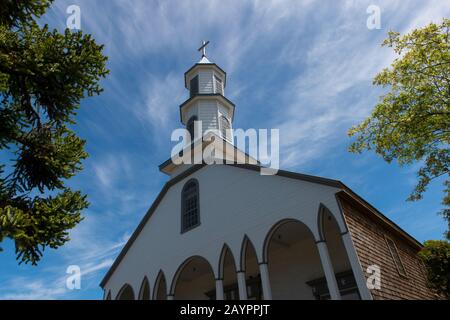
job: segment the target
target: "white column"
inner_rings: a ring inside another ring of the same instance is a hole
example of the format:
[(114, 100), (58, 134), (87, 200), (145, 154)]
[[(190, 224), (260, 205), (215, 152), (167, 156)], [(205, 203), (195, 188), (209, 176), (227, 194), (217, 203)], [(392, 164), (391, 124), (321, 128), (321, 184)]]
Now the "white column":
[(361, 266), (353, 244), (350, 234), (348, 232), (340, 236), (341, 237), (348, 256), (351, 266), (353, 274), (359, 290), (360, 295), (362, 300), (372, 300), (373, 298), (367, 286), (365, 277)]
[(167, 295), (167, 300), (174, 300), (174, 296), (172, 295)]
[(272, 300), (272, 294), (271, 290), (269, 274), (268, 269), (268, 265), (265, 263), (263, 263), (259, 265), (263, 294), (264, 300)]
[(239, 293), (239, 300), (247, 300), (247, 289), (245, 276), (245, 272), (241, 271), (237, 272), (237, 278)]
[(328, 289), (332, 300), (340, 300), (341, 298), (339, 290), (334, 271), (326, 243), (327, 242), (321, 241), (317, 242), (317, 246), (319, 253), (322, 266), (325, 276), (327, 283)]
[(224, 296), (223, 281), (218, 279), (217, 278), (215, 282), (216, 286), (216, 300), (224, 300)]

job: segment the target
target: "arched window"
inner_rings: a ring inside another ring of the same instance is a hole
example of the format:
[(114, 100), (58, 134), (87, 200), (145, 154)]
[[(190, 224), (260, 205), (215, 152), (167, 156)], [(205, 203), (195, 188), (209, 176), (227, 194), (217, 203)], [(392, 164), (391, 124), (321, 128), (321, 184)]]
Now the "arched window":
[(195, 121), (197, 121), (197, 117), (196, 116), (192, 116), (188, 121), (186, 127), (190, 135), (191, 142), (192, 141), (193, 141), (195, 137), (194, 135)]
[(182, 220), (181, 223), (181, 231), (182, 233), (194, 228), (200, 224), (200, 215), (199, 190), (199, 185), (197, 179), (190, 179), (184, 186), (182, 192), (181, 198), (182, 202), (181, 207), (182, 210), (181, 215)]
[(221, 133), (223, 138), (227, 139), (228, 138), (227, 134), (227, 130), (231, 129), (230, 128), (230, 123), (228, 119), (225, 116), (221, 115), (220, 118), (220, 127)]

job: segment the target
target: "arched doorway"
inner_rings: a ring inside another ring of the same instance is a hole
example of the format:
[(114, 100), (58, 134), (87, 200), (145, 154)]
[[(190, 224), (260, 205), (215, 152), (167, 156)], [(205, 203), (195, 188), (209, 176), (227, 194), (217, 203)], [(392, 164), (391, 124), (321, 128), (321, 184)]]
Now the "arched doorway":
[(161, 271), (160, 271), (156, 279), (153, 294), (153, 299), (156, 300), (166, 300), (167, 298), (167, 289), (166, 280), (163, 272)]
[(267, 236), (264, 247), (264, 261), (268, 263), (268, 267), (273, 299), (304, 300), (311, 300), (316, 298), (313, 291), (315, 289), (311, 286), (310, 282), (324, 277), (321, 261), (314, 237), (309, 228), (304, 224), (296, 220), (283, 220), (276, 224), (271, 230)]
[[(321, 206), (321, 210), (319, 212), (319, 227), (321, 238), (326, 243), (333, 268), (336, 276), (337, 282), (342, 300), (359, 300), (360, 296), (345, 247), (342, 240), (341, 231), (334, 216), (325, 206)], [(320, 292), (320, 286), (317, 286), (317, 295), (327, 298), (330, 296), (322, 284), (322, 292)]]
[(239, 300), (239, 291), (237, 281), (235, 260), (231, 251), (227, 245), (224, 245), (221, 253), (219, 265), (219, 278), (223, 280), (224, 294), (224, 300)]
[(241, 254), (241, 271), (245, 273), (247, 296), (247, 300), (259, 300), (263, 299), (263, 295), (258, 261), (255, 249), (248, 237), (245, 237), (243, 243)]
[(116, 300), (135, 300), (135, 297), (134, 292), (132, 288), (129, 284), (125, 284), (120, 290), (116, 298)]
[(149, 283), (147, 277), (144, 277), (143, 281), (142, 282), (139, 294), (139, 300), (150, 300), (150, 288)]
[(180, 266), (174, 277), (171, 287), (171, 294), (173, 294), (175, 300), (210, 300), (215, 299), (215, 279), (213, 271), (208, 261), (202, 257), (196, 256), (188, 259)]

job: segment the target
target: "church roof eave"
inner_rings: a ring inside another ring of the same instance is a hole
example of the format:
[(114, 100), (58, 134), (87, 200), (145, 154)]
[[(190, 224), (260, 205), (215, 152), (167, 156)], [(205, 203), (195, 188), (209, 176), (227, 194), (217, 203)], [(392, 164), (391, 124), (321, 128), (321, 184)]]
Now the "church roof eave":
[[(216, 138), (224, 141), (227, 145), (232, 147), (233, 151), (234, 158), (236, 162), (234, 163), (239, 163), (238, 160), (239, 156), (243, 156), (247, 164), (253, 164), (261, 167), (261, 162), (254, 158), (244, 151), (243, 151), (238, 148), (233, 144), (226, 140), (225, 140), (214, 132), (209, 132), (203, 137), (206, 139), (201, 142), (205, 143), (202, 148), (211, 141), (211, 135), (215, 136)], [(173, 164), (172, 157), (161, 163), (158, 167), (160, 172), (171, 175), (171, 170), (180, 165)], [(179, 153), (180, 158), (184, 151), (192, 147), (196, 143), (200, 140), (195, 141), (191, 142), (191, 144), (185, 147)], [(230, 150), (229, 147), (226, 147), (225, 150)]]
[(348, 201), (362, 209), (366, 212), (370, 212), (372, 214), (371, 217), (379, 221), (393, 229), (398, 235), (420, 250), (423, 246), (419, 241), (409, 234), (394, 222), (365, 200), (344, 184), (341, 182), (343, 189), (336, 194), (339, 199), (343, 199)]

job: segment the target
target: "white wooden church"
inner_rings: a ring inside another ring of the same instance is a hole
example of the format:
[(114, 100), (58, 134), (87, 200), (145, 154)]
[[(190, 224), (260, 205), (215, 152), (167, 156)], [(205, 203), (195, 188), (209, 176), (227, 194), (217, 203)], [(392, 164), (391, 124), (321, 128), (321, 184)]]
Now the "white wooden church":
[[(434, 298), (432, 292), (427, 289), (425, 275), (416, 254), (422, 245), (339, 181), (281, 170), (275, 175), (260, 175), (259, 164), (176, 164), (170, 159), (159, 166), (159, 170), (170, 177), (101, 282), (105, 299), (142, 299), (146, 300), (195, 299), (241, 300), (254, 299), (371, 299)], [(203, 57), (185, 73), (185, 86), (191, 95), (180, 107), (181, 121), (191, 133), (195, 121), (202, 121), (203, 134), (214, 134), (226, 144), (233, 146), (233, 140), (229, 133), (232, 128), (235, 106), (225, 95), (227, 81), (225, 71), (206, 57), (203, 45)], [(367, 281), (371, 275), (366, 269), (374, 264), (381, 269), (381, 287), (368, 289)], [(235, 154), (224, 156), (244, 159), (249, 157), (243, 152), (231, 147)]]

